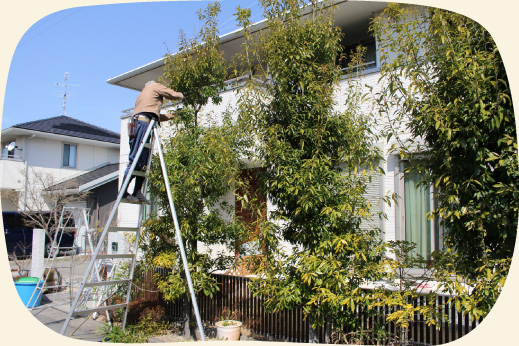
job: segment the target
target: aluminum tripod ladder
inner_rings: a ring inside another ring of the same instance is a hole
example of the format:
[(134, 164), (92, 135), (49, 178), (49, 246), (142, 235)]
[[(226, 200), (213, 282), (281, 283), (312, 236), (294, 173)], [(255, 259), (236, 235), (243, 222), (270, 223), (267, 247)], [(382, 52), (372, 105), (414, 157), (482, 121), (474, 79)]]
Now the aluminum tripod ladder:
[[(44, 270), (39, 279), (39, 284), (35, 288), (26, 306), (29, 307), (29, 304), (34, 301), (33, 298), (43, 294), (43, 290), (50, 289), (69, 287), (70, 295), (70, 301), (72, 301), (73, 282), (72, 281), (75, 264), (75, 257), (77, 250), (77, 233), (74, 237), (73, 245), (65, 247), (61, 245), (62, 239), (65, 232), (73, 230), (75, 231), (84, 227), (88, 230), (89, 225), (88, 218), (88, 209), (75, 207), (63, 207), (58, 224), (57, 228), (52, 241), (45, 250), (48, 255), (44, 265)], [(57, 275), (57, 268), (69, 268), (69, 282), (61, 285), (58, 281), (56, 285), (49, 286), (44, 285), (52, 275)], [(72, 258), (69, 265), (65, 266), (60, 266), (56, 265), (56, 256), (62, 251), (67, 251), (71, 253)], [(73, 220), (78, 220), (77, 224), (71, 225)], [(29, 312), (35, 307), (31, 306)], [(54, 274), (51, 273), (54, 269)]]
[[(143, 175), (143, 172), (135, 171), (136, 164), (142, 152), (145, 147), (149, 148), (150, 152), (147, 167), (150, 167), (150, 164), (155, 140), (156, 142), (169, 203), (171, 211), (184, 268), (196, 318), (202, 341), (206, 341), (191, 278), (174, 205), (168, 176), (163, 155), (159, 132), (157, 126), (156, 120), (152, 119), (139, 146), (134, 160), (120, 189), (115, 203), (108, 218), (103, 231), (100, 236), (92, 257), (69, 312), (60, 332), (64, 336), (67, 328), (72, 317), (88, 315), (102, 311), (115, 310), (122, 308), (124, 309), (122, 324), (122, 328), (125, 328), (129, 305), (135, 267), (140, 234), (140, 230), (143, 214), (143, 205), (139, 209), (139, 215), (137, 228), (118, 228), (110, 227), (112, 221), (115, 216), (117, 209), (128, 186), (132, 175)], [(86, 288), (112, 286), (127, 285), (124, 303), (111, 305), (97, 306), (85, 309), (78, 309), (80, 300)], [(133, 247), (135, 253), (119, 254), (100, 254), (101, 247), (107, 235), (111, 231), (131, 231), (135, 232), (135, 239)], [(98, 276), (96, 281), (96, 275), (92, 275), (92, 271), (98, 262), (104, 259), (130, 259), (130, 267), (127, 279), (117, 280), (108, 280), (104, 281)], [(144, 192), (147, 187), (147, 178), (144, 185)], [(151, 143), (147, 143), (148, 139), (152, 139)]]

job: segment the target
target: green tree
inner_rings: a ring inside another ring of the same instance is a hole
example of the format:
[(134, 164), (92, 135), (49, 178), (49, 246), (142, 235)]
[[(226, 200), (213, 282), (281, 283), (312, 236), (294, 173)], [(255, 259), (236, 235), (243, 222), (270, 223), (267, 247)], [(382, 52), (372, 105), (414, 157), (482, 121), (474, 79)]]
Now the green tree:
[[(366, 197), (367, 187), (371, 178), (380, 173), (377, 168), (381, 157), (375, 145), (376, 137), (370, 130), (371, 123), (369, 115), (360, 111), (364, 99), (359, 85), (351, 81), (347, 99), (346, 112), (335, 111), (334, 93), (342, 76), (337, 60), (341, 51), (341, 32), (333, 23), (333, 7), (327, 2), (314, 1), (310, 4), (298, 0), (275, 1), (261, 1), (267, 21), (265, 30), (256, 37), (254, 43), (245, 47), (243, 56), (254, 63), (255, 79), (249, 79), (249, 87), (253, 91), (239, 101), (243, 118), (250, 115), (258, 141), (257, 156), (266, 169), (261, 179), (264, 192), (276, 207), (270, 214), (271, 225), (261, 229), (260, 236), (272, 244), (278, 244), (283, 240), (293, 245), (289, 252), (276, 245), (265, 250), (267, 258), (263, 268), (265, 274), (252, 281), (252, 291), (266, 297), (267, 306), (274, 311), (302, 304), (314, 327), (318, 326), (329, 316), (336, 322), (355, 324), (354, 308), (361, 300), (360, 284), (365, 278), (377, 276), (381, 249), (380, 232), (376, 227), (364, 231), (360, 224), (371, 217), (372, 207)], [(243, 10), (238, 17), (246, 24)], [(358, 63), (362, 53), (351, 63)], [(348, 303), (347, 310), (341, 307)], [(308, 10), (308, 15), (301, 17)]]
[[(464, 306), (476, 316), (484, 316), (490, 309), (504, 282), (515, 244), (519, 201), (519, 178), (515, 119), (506, 72), (496, 44), (488, 32), (476, 22), (459, 14), (439, 9), (390, 5), (384, 14), (374, 21), (373, 26), (381, 51), (383, 88), (378, 97), (381, 112), (389, 117), (388, 138), (395, 136), (398, 141), (396, 148), (402, 156), (410, 160), (409, 172), (423, 174), (425, 184), (434, 186), (438, 207), (430, 214), (440, 218), (445, 230), (443, 240), (446, 251), (436, 256), (438, 277), (448, 282), (455, 276), (476, 286), (470, 303), (467, 299), (469, 292), (461, 290), (458, 279), (451, 282), (451, 289), (463, 294)], [(407, 138), (402, 134), (409, 130), (413, 137)]]
[[(216, 282), (210, 275), (213, 270), (229, 268), (234, 258), (223, 253), (211, 254), (198, 250), (198, 241), (208, 245), (225, 245), (230, 252), (234, 253), (236, 239), (240, 239), (247, 230), (240, 221), (233, 218), (234, 206), (225, 203), (224, 196), (240, 186), (238, 177), (242, 164), (243, 149), (247, 146), (239, 126), (234, 124), (227, 110), (221, 114), (204, 113), (202, 108), (210, 102), (217, 104), (221, 102), (220, 93), (224, 87), (224, 82), (227, 76), (227, 65), (220, 50), (217, 26), (217, 16), (220, 10), (219, 3), (212, 3), (198, 13), (202, 26), (197, 36), (189, 41), (181, 34), (179, 53), (167, 55), (163, 81), (172, 89), (181, 91), (184, 95), (183, 108), (177, 111), (167, 130), (171, 130), (171, 135), (164, 143), (164, 156), (180, 228), (195, 290), (211, 295), (218, 289)], [(184, 296), (185, 334), (194, 336), (194, 331), (188, 328), (194, 325), (191, 312), (191, 302), (175, 237), (171, 212), (158, 160), (155, 156), (151, 169), (150, 178), (150, 190), (162, 212), (157, 218), (146, 221), (143, 246), (147, 262), (173, 270), (170, 274), (158, 277), (158, 285), (165, 298), (171, 300)]]

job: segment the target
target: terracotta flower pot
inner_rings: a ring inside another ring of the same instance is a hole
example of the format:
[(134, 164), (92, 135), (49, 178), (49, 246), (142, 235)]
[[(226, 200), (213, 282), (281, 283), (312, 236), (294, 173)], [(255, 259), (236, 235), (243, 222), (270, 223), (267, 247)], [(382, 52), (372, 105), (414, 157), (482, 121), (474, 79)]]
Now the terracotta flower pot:
[(237, 341), (240, 339), (241, 329), (242, 322), (237, 321), (233, 320), (223, 320), (225, 321), (220, 321), (216, 323), (217, 331), (217, 339), (226, 340)]

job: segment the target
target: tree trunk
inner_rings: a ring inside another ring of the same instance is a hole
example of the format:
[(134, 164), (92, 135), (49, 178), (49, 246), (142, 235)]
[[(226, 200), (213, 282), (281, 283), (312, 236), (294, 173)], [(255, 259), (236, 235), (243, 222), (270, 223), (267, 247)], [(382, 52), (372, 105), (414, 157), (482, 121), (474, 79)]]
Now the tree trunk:
[[(183, 311), (184, 331), (184, 337), (187, 339), (191, 339), (196, 340), (196, 320), (193, 314), (191, 294), (188, 287), (186, 287), (186, 291), (184, 295), (184, 307)], [(197, 240), (190, 240), (190, 251), (196, 251)], [(187, 286), (187, 273), (183, 272), (182, 277)], [(187, 245), (186, 247), (188, 241), (184, 240), (184, 248), (187, 251)], [(185, 256), (187, 257), (187, 252)]]
[(191, 339), (196, 340), (195, 322), (193, 317), (192, 310), (192, 305), (190, 293), (186, 292), (184, 295), (184, 307), (183, 314), (184, 330), (183, 334), (186, 339)]

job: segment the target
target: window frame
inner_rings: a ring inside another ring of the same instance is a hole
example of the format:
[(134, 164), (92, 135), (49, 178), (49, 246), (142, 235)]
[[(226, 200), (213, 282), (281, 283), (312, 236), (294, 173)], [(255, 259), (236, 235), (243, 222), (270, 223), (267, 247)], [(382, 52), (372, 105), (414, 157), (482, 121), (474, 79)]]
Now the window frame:
[[(61, 166), (62, 167), (67, 168), (76, 169), (78, 165), (78, 144), (63, 142), (62, 145)], [(75, 146), (74, 159), (74, 164), (72, 167), (70, 164), (71, 152), (70, 148)], [(66, 166), (65, 161), (65, 148), (68, 144), (69, 148), (68, 157), (68, 163)]]

